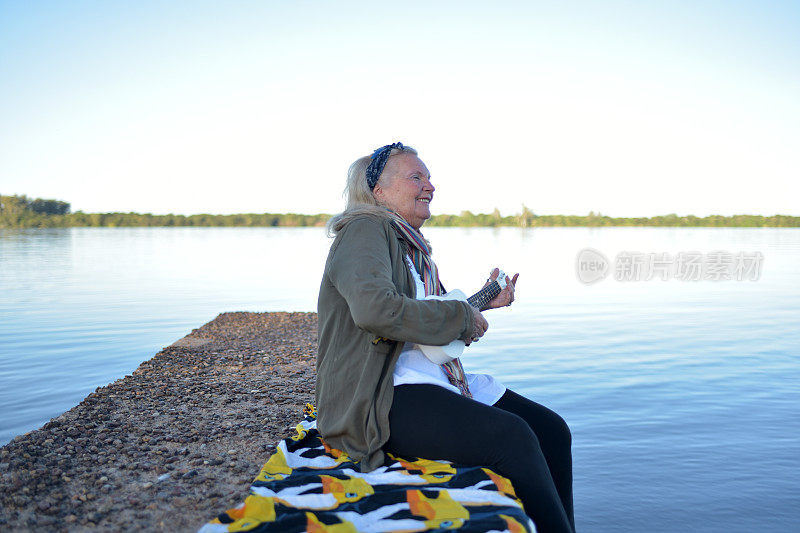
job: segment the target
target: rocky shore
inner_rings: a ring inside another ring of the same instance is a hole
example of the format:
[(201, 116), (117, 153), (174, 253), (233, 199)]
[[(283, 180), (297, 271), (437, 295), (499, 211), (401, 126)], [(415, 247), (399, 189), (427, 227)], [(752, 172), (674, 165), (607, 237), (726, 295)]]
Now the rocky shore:
[(0, 530), (78, 531), (91, 530), (194, 531), (224, 510), (242, 504), (251, 483), (279, 440), (291, 434), (306, 402), (313, 402), (317, 321), (315, 313), (224, 313), (144, 362), (134, 373), (95, 391), (74, 408), (32, 432), (19, 436), (0, 449)]

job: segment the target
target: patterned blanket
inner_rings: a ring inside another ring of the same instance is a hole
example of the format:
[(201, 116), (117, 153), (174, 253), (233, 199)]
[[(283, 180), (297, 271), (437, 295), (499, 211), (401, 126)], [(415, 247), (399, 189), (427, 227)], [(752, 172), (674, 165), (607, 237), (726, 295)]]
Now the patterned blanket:
[(477, 532), (533, 532), (534, 525), (525, 514), (509, 480), (485, 468), (414, 458), (399, 458), (387, 453), (393, 463), (368, 473), (360, 473), (357, 463), (343, 452), (329, 447), (320, 437), (316, 429), (316, 411), (307, 403), (304, 420), (296, 426), (297, 434), (280, 442), (275, 453), (271, 456), (251, 486), (250, 493), (240, 507), (226, 511), (200, 529), (200, 533), (239, 531), (262, 532), (346, 532), (423, 531), (453, 529)]

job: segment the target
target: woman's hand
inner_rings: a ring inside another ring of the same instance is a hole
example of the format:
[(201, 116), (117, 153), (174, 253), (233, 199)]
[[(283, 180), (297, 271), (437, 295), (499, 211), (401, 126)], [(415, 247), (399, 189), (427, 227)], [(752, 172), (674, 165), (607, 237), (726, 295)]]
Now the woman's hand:
[(483, 336), (488, 328), (488, 323), (481, 313), (477, 308), (471, 307), (473, 315), (473, 321), (475, 326), (473, 334), (471, 341), (476, 341)]
[[(511, 305), (514, 300), (515, 286), (519, 275), (517, 272), (511, 280), (507, 275), (506, 278), (506, 287), (493, 299), (487, 303), (486, 309), (492, 309)], [(489, 280), (484, 285), (484, 287), (496, 280), (499, 275), (500, 269), (496, 268), (492, 270)]]

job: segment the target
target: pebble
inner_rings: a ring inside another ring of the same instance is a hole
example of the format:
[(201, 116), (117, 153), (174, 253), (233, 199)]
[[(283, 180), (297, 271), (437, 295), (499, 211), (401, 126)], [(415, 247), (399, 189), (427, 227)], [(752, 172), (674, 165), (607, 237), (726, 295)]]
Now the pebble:
[(277, 441), (293, 434), (305, 403), (313, 401), (317, 322), (315, 313), (223, 313), (186, 337), (203, 340), (175, 344), (163, 349), (131, 374), (93, 392), (77, 406), (35, 431), (19, 436), (0, 450), (0, 530), (26, 530), (85, 529), (94, 524), (101, 530), (156, 530), (162, 521), (176, 531), (194, 531), (229, 507), (241, 504), (247, 496), (251, 484)]

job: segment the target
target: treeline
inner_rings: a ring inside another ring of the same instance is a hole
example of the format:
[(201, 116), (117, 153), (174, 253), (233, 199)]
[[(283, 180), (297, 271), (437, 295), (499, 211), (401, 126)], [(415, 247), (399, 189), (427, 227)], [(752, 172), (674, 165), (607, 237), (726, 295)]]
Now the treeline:
[(24, 195), (22, 196), (0, 196), (0, 210), (10, 213), (33, 213), (47, 215), (63, 215), (69, 213), (71, 205), (67, 202), (56, 200), (48, 200), (39, 198), (31, 199)]
[[(148, 213), (85, 213), (81, 211), (71, 213), (69, 203), (52, 200), (31, 200), (24, 196), (0, 196), (0, 228), (48, 228), (71, 227), (258, 227), (285, 226), (290, 227), (323, 226), (331, 216), (326, 214), (310, 215), (289, 213), (287, 214), (255, 213), (226, 215), (200, 214), (190, 215), (155, 215)], [(45, 212), (33, 207), (51, 203), (61, 204), (61, 212)]]
[(800, 217), (783, 215), (764, 216), (756, 215), (736, 215), (732, 216), (712, 215), (705, 217), (699, 217), (692, 215), (680, 216), (673, 214), (651, 217), (637, 217), (633, 218), (611, 217), (592, 212), (585, 216), (573, 215), (537, 215), (523, 205), (522, 213), (503, 217), (496, 208), (492, 214), (474, 214), (465, 210), (459, 215), (434, 215), (426, 222), (426, 226), (496, 227), (510, 226), (527, 227), (562, 227), (576, 226), (599, 227), (626, 226), (682, 227), (800, 227)]
[[(25, 196), (0, 196), (0, 228), (112, 227), (291, 227), (324, 226), (330, 216), (326, 214), (309, 215), (289, 213), (281, 214), (262, 213), (223, 215), (202, 214), (190, 215), (160, 215), (133, 213), (85, 213), (81, 211), (70, 213), (70, 203), (54, 200), (30, 199)], [(692, 215), (682, 216), (671, 214), (661, 216), (633, 218), (610, 217), (592, 212), (585, 216), (571, 215), (537, 215), (523, 204), (521, 214), (502, 216), (497, 208), (491, 214), (474, 214), (466, 210), (458, 215), (434, 215), (425, 226), (494, 227), (512, 226), (517, 227), (588, 226), (593, 227), (628, 226), (683, 227), (800, 227), (800, 217), (780, 215), (766, 217), (758, 215), (746, 215), (697, 217)]]

